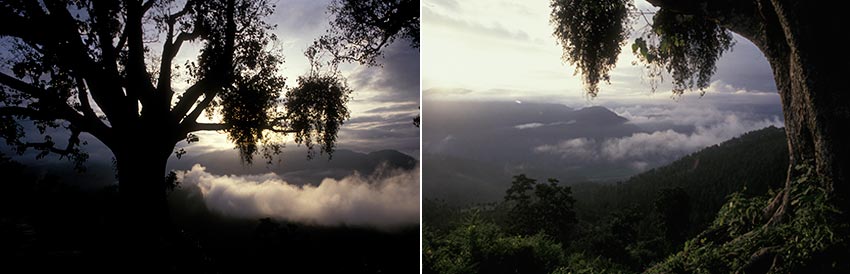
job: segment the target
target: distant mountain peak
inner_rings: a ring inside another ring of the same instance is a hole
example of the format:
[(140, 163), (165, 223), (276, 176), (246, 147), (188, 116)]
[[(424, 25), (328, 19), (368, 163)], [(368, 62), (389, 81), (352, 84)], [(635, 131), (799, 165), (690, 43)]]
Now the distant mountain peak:
[(614, 112), (607, 108), (602, 106), (591, 106), (576, 110), (574, 113), (578, 117), (579, 121), (591, 122), (596, 123), (614, 123), (618, 124), (627, 122), (629, 120), (620, 116)]

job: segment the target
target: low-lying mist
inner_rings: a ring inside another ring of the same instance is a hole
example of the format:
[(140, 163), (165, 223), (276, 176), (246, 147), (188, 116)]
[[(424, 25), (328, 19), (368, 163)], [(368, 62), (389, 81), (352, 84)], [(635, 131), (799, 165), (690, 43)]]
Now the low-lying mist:
[(243, 218), (261, 218), (270, 217), (275, 219), (330, 226), (339, 225), (373, 227), (381, 229), (390, 229), (419, 223), (419, 169), (405, 170), (382, 167), (371, 175), (365, 176), (356, 173), (338, 180), (330, 178), (326, 178), (316, 184), (302, 185), (290, 184), (274, 173), (254, 175), (218, 175), (207, 172), (204, 166), (196, 164), (190, 170), (176, 172), (182, 188), (197, 187), (208, 210), (230, 217)]

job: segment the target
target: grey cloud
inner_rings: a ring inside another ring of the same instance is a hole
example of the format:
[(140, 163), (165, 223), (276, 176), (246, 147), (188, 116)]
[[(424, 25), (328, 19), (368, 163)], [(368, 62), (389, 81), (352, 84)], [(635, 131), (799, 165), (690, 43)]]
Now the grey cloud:
[(512, 32), (499, 23), (496, 23), (492, 25), (485, 25), (467, 21), (434, 11), (433, 9), (427, 6), (423, 6), (421, 9), (423, 21), (432, 26), (442, 26), (452, 28), (460, 32), (467, 33), (472, 33), (478, 35), (486, 36), (498, 39), (504, 39), (524, 41), (532, 41), (531, 37), (525, 32), (517, 30)]
[(284, 3), (278, 3), (276, 11), (271, 15), (270, 22), (274, 22), (278, 26), (278, 30), (281, 34), (282, 39), (304, 38), (303, 42), (307, 42), (315, 36), (321, 34), (328, 25), (329, 17), (326, 13), (329, 1), (301, 0), (287, 1)]
[(595, 140), (586, 138), (575, 138), (573, 139), (565, 140), (553, 145), (544, 145), (534, 148), (535, 152), (541, 153), (560, 154), (562, 158), (571, 157), (588, 160), (595, 159), (597, 158), (596, 144)]
[[(519, 130), (538, 128), (542, 127), (551, 126), (569, 125), (573, 124), (577, 122), (576, 120), (569, 120), (567, 121), (563, 121), (548, 123), (545, 124), (536, 122), (520, 124), (513, 127)], [(519, 102), (521, 101), (516, 101)]]
[(455, 10), (459, 9), (460, 6), (458, 5), (457, 1), (453, 0), (428, 0), (427, 3), (423, 3), (423, 6), (429, 6), (434, 5), (444, 7), (450, 9)]
[(519, 129), (524, 129), (535, 128), (539, 127), (544, 126), (544, 124), (535, 122), (531, 123), (527, 123), (514, 126), (514, 128)]
[(741, 119), (737, 114), (720, 112), (715, 109), (716, 114), (707, 116), (703, 121), (690, 117), (695, 126), (693, 132), (685, 133), (670, 129), (647, 132), (639, 132), (626, 137), (597, 140), (582, 138), (571, 139), (552, 144), (535, 147), (533, 151), (537, 153), (558, 155), (563, 158), (574, 157), (584, 159), (612, 161), (629, 161), (635, 169), (642, 170), (651, 165), (655, 165), (670, 161), (708, 146), (717, 144), (747, 132), (770, 126), (782, 127), (783, 123), (776, 115), (772, 119), (754, 120)]
[[(373, 114), (360, 116), (349, 119), (346, 123), (344, 127), (348, 128), (363, 127), (369, 125), (377, 126), (376, 125), (399, 123), (397, 122), (401, 121), (405, 121), (409, 120), (411, 121), (416, 114), (413, 112), (406, 113), (378, 114)], [(410, 124), (412, 125), (412, 121)]]
[(414, 112), (395, 112), (388, 114), (372, 114), (352, 118), (345, 123), (339, 134), (339, 147), (358, 151), (367, 152), (385, 149), (395, 149), (411, 155), (418, 155), (419, 145), (419, 129), (413, 125), (413, 119), (417, 113)]
[(771, 68), (765, 57), (756, 46), (741, 36), (735, 35), (736, 44), (731, 52), (727, 52), (717, 63), (717, 69), (713, 79), (721, 79), (725, 82), (737, 87), (749, 90), (767, 92), (773, 92), (777, 91)]
[(258, 175), (236, 176), (221, 176), (208, 173), (203, 166), (195, 165), (191, 170), (178, 172), (178, 179), (187, 187), (198, 187), (207, 207), (225, 215), (246, 218), (271, 217), (293, 221), (323, 225), (353, 225), (391, 229), (400, 226), (419, 223), (419, 169), (408, 171), (385, 171), (386, 176), (381, 178), (365, 177), (355, 174), (338, 180), (327, 178), (315, 185), (292, 185), (273, 173)]
[[(360, 66), (349, 78), (355, 91), (362, 89), (371, 89), (379, 92), (379, 95), (369, 98), (363, 98), (361, 99), (369, 101), (390, 102), (419, 102), (419, 49), (409, 47), (408, 42), (398, 40), (384, 50), (384, 55), (380, 61), (382, 67), (374, 67)], [(362, 98), (355, 98), (357, 101)]]
[(692, 128), (709, 126), (723, 122), (728, 116), (732, 115), (746, 121), (782, 119), (782, 111), (778, 104), (778, 98), (773, 98), (763, 103), (742, 103), (731, 100), (727, 102), (719, 102), (711, 100), (702, 100), (705, 98), (694, 101), (676, 102), (668, 104), (644, 104), (612, 105), (608, 107), (619, 115), (627, 119), (632, 123), (653, 131), (662, 128), (688, 127)]
[(388, 106), (381, 107), (375, 108), (365, 111), (365, 113), (374, 114), (374, 113), (403, 112), (418, 111), (419, 105), (418, 103), (402, 103), (400, 104), (395, 104)]
[(366, 152), (387, 149), (395, 149), (410, 155), (418, 156), (419, 146), (419, 129), (412, 125), (412, 118), (409, 120), (399, 121), (395, 123), (383, 125), (367, 129), (347, 129), (340, 132), (339, 139), (344, 141), (339, 142), (339, 147), (356, 151)]
[(473, 93), (474, 91), (470, 89), (458, 88), (430, 88), (428, 89), (424, 89), (423, 92), (424, 95), (433, 96), (456, 95), (463, 95)]
[(601, 152), (606, 158), (614, 160), (625, 159), (636, 159), (647, 160), (656, 155), (666, 158), (672, 157), (676, 158), (708, 146), (716, 144), (748, 132), (770, 126), (782, 127), (783, 123), (777, 118), (770, 120), (752, 121), (742, 120), (735, 115), (729, 115), (722, 121), (711, 126), (699, 127), (691, 134), (685, 134), (670, 130), (647, 133), (637, 133), (628, 137), (606, 140), (603, 145)]

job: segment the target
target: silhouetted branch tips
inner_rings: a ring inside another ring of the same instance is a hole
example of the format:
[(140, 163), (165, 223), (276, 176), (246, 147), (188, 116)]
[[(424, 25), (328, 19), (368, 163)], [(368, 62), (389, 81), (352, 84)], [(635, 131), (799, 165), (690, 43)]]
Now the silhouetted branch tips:
[(610, 81), (609, 73), (615, 67), (621, 48), (625, 44), (630, 31), (633, 18), (641, 17), (651, 27), (632, 43), (632, 51), (645, 66), (653, 92), (661, 80), (664, 73), (671, 73), (673, 81), (673, 94), (680, 95), (685, 90), (704, 90), (708, 85), (720, 56), (733, 45), (731, 33), (711, 20), (702, 16), (681, 14), (663, 8), (654, 13), (652, 22), (645, 16), (653, 12), (638, 11), (631, 0), (551, 0), (551, 23), (554, 27), (554, 35), (563, 49), (563, 57), (564, 61), (577, 67), (576, 74), (580, 73), (588, 95), (595, 97), (599, 90), (598, 83)]
[(419, 48), (419, 1), (407, 0), (333, 0), (328, 8), (328, 12), (333, 18), (327, 34), (315, 40), (308, 50), (326, 53), (328, 58), (324, 61), (333, 68), (337, 64), (350, 62), (371, 65), (377, 65), (376, 58), (380, 56), (383, 49), (399, 38), (409, 41), (410, 47)]
[(661, 8), (654, 16), (650, 30), (646, 31), (642, 37), (636, 38), (632, 46), (632, 51), (644, 65), (653, 91), (662, 77), (662, 73), (668, 73), (672, 75), (673, 83), (673, 93), (680, 96), (686, 90), (700, 90), (701, 94), (709, 86), (711, 77), (715, 71), (717, 61), (725, 51), (729, 50), (734, 44), (733, 38), (730, 32), (713, 21), (699, 16), (678, 14)]
[[(0, 4), (0, 36), (13, 38), (12, 75), (0, 73), (1, 88), (0, 133), (6, 141), (23, 149), (27, 148), (70, 156), (77, 153), (79, 140), (73, 138), (66, 148), (54, 147), (46, 128), (72, 127), (72, 137), (85, 131), (100, 140), (116, 154), (129, 153), (121, 150), (133, 148), (123, 143), (137, 138), (141, 132), (165, 129), (160, 142), (164, 151), (173, 151), (173, 145), (183, 140), (193, 143), (193, 131), (223, 131), (239, 150), (244, 162), (250, 163), (254, 155), (260, 153), (267, 158), (282, 151), (282, 135), (294, 133), (296, 141), (310, 148), (309, 158), (314, 155), (313, 146), (319, 144), (318, 153), (333, 152), (340, 126), (349, 116), (347, 105), (351, 91), (336, 67), (341, 62), (374, 63), (381, 51), (398, 38), (408, 40), (411, 46), (419, 47), (419, 2), (406, 0), (334, 1), (329, 8), (333, 21), (329, 35), (319, 39), (312, 49), (311, 72), (299, 78), (297, 87), (287, 90), (280, 68), (284, 59), (272, 26), (266, 19), (276, 8), (268, 1), (231, 0), (185, 1), (137, 0), (129, 1), (66, 2), (62, 1), (13, 1)], [(198, 43), (201, 49), (197, 59), (176, 70), (172, 62), (184, 44)], [(26, 142), (23, 128), (17, 120), (31, 120), (45, 137), (45, 142)], [(171, 82), (177, 72), (186, 76), (189, 87), (183, 92), (175, 91)], [(160, 56), (148, 48), (153, 42), (152, 37), (163, 38)], [(201, 123), (196, 120), (206, 112), (213, 121)], [(181, 157), (185, 150), (175, 152)]]
[(308, 157), (313, 157), (314, 153), (313, 148), (316, 143), (320, 146), (319, 153), (333, 153), (337, 134), (341, 126), (350, 115), (347, 105), (352, 90), (348, 87), (344, 78), (335, 72), (323, 73), (313, 70), (309, 74), (297, 78), (297, 86), (289, 90), (286, 94), (287, 99), (284, 103), (286, 111), (284, 117), (290, 130), (294, 132), (294, 138), (297, 143), (306, 145), (310, 152)]
[(633, 6), (630, 0), (553, 0), (549, 3), (552, 9), (550, 22), (555, 28), (553, 33), (557, 41), (563, 48), (563, 60), (568, 63), (577, 67), (576, 74), (581, 73), (587, 94), (594, 98), (598, 92), (598, 84), (602, 81), (609, 82), (609, 73), (616, 65), (617, 57), (623, 44), (629, 33), (630, 29), (629, 9)]

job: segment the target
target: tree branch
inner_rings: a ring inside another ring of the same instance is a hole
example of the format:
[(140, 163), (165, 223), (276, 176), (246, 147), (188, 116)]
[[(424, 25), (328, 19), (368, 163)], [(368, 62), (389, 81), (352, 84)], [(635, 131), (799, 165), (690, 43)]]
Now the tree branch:
[[(177, 104), (172, 110), (172, 116), (175, 122), (181, 121), (200, 97), (200, 96), (205, 95), (209, 96), (209, 94), (205, 94), (205, 90), (206, 91), (214, 88), (214, 81), (209, 78), (203, 78), (195, 83), (184, 92), (183, 96)], [(212, 94), (213, 96), (216, 94)]]
[(81, 77), (76, 79), (77, 89), (77, 96), (82, 108), (81, 111), (83, 112), (84, 116), (90, 119), (95, 118), (93, 119), (100, 120), (95, 113), (93, 109), (89, 100), (88, 90), (84, 81)]
[(185, 41), (191, 41), (200, 37), (200, 33), (198, 32), (181, 32), (176, 38), (173, 44), (174, 49), (170, 57), (171, 58), (173, 58), (179, 51), (182, 45)]
[(191, 0), (188, 0), (184, 5), (184, 6), (181, 10), (176, 13), (169, 16), (168, 18), (169, 22), (174, 22), (181, 17), (189, 12), (194, 4), (195, 1)]
[(52, 141), (38, 142), (18, 142), (19, 149), (22, 148), (33, 148), (54, 153), (64, 157), (77, 152), (74, 147), (79, 145), (80, 141), (79, 136), (82, 131), (72, 126), (70, 127), (71, 135), (68, 140), (68, 143), (64, 149), (57, 148)]
[(143, 8), (139, 0), (134, 1), (126, 1), (127, 18), (125, 23), (128, 46), (128, 52), (126, 68), (127, 80), (127, 84), (125, 87), (127, 95), (124, 102), (126, 113), (129, 117), (137, 117), (139, 113), (138, 101), (144, 105), (149, 105), (149, 98), (155, 88), (150, 81), (145, 65), (142, 17), (143, 19)]
[(142, 6), (142, 13), (143, 15), (149, 11), (153, 6), (157, 0), (147, 0)]
[(195, 122), (194, 125), (188, 128), (188, 132), (201, 131), (216, 131), (229, 129), (231, 126), (230, 124), (222, 123), (199, 123)]
[[(127, 40), (127, 32), (126, 23), (125, 26), (122, 31), (119, 40), (116, 45), (115, 48), (119, 50), (123, 48), (126, 44)], [(150, 9), (155, 4), (156, 0), (149, 0), (143, 4), (142, 9), (142, 15), (146, 14)]]
[(193, 110), (183, 119), (182, 123), (191, 123), (195, 122), (202, 112), (211, 104), (215, 97), (214, 95), (212, 96), (205, 96), (205, 97), (201, 102), (197, 104)]
[[(88, 54), (88, 48), (80, 38), (80, 34), (77, 28), (78, 23), (60, 1), (46, 1), (45, 4), (51, 15), (41, 18), (36, 18), (26, 21), (25, 25), (29, 23), (40, 24), (45, 24), (45, 28), (38, 28), (44, 32), (44, 39), (33, 41), (49, 49), (53, 56), (57, 58), (57, 65), (73, 72), (75, 76), (87, 79), (92, 96), (113, 124), (120, 118), (118, 114), (122, 109), (120, 103), (123, 98), (120, 85), (115, 80), (108, 77), (104, 77), (105, 73), (100, 70), (100, 66), (96, 64)], [(29, 31), (37, 33), (42, 33), (42, 31)], [(27, 40), (28, 38), (20, 37)]]
[(112, 141), (110, 128), (105, 125), (100, 119), (95, 116), (84, 116), (80, 114), (63, 101), (53, 97), (44, 90), (0, 72), (0, 83), (9, 87), (37, 98), (39, 103), (43, 109), (49, 109), (49, 112), (18, 106), (11, 106), (3, 107), (8, 115), (25, 115), (33, 119), (40, 120), (66, 120), (76, 127), (86, 132), (89, 132), (102, 140), (106, 145)]
[(746, 38), (757, 45), (761, 43), (762, 35), (760, 29), (764, 26), (758, 11), (757, 4), (753, 1), (723, 0), (691, 0), (687, 1), (667, 0), (647, 0), (651, 5), (680, 13), (704, 16), (714, 21), (718, 24)]
[(6, 35), (20, 38), (24, 40), (38, 41), (40, 45), (43, 44), (49, 39), (50, 35), (47, 31), (29, 31), (32, 30), (50, 30), (50, 24), (44, 20), (45, 14), (41, 8), (34, 10), (27, 10), (28, 14), (27, 15), (30, 19), (28, 20), (18, 15), (18, 14), (7, 8), (0, 8), (0, 36)]
[[(231, 129), (232, 125), (225, 123), (200, 123), (195, 122), (184, 125), (181, 130), (179, 136), (184, 136), (192, 132), (199, 131), (217, 131)], [(273, 126), (269, 126), (262, 129), (278, 133), (286, 134), (291, 133), (296, 133), (298, 130), (290, 129), (283, 129), (275, 128)]]
[(40, 112), (34, 109), (24, 107), (14, 106), (4, 106), (0, 108), (0, 116), (12, 116), (25, 117), (37, 120), (54, 120), (58, 118), (51, 116), (47, 113)]
[(177, 55), (184, 41), (192, 40), (200, 36), (200, 33), (190, 32), (181, 32), (174, 40), (174, 26), (179, 18), (190, 12), (194, 1), (190, 0), (185, 3), (182, 10), (174, 14), (170, 15), (166, 18), (167, 30), (166, 40), (163, 44), (162, 58), (160, 66), (160, 72), (157, 90), (161, 95), (162, 100), (168, 107), (174, 92), (171, 88), (171, 67), (173, 58)]
[(27, 94), (34, 97), (41, 98), (45, 97), (48, 93), (46, 91), (40, 88), (34, 86), (21, 80), (1, 72), (0, 73), (0, 84), (6, 85), (6, 86), (19, 91)]

